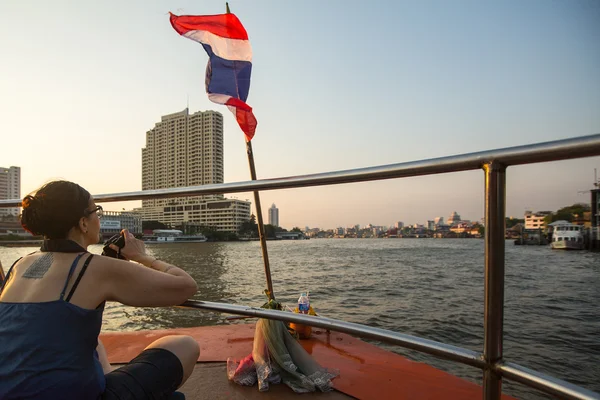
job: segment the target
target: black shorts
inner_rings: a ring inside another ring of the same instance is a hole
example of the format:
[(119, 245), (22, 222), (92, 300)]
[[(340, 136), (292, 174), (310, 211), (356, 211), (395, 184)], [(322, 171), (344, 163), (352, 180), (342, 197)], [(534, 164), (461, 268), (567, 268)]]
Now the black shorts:
[(155, 399), (169, 399), (183, 381), (183, 367), (177, 356), (168, 350), (159, 348), (152, 348), (145, 350), (127, 364), (105, 375), (106, 381), (106, 388), (102, 396), (102, 400), (132, 400)]

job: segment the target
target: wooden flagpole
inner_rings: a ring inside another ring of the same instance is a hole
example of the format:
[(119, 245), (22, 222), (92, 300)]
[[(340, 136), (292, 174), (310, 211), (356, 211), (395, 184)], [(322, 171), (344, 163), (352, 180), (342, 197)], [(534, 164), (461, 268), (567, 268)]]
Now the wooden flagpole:
[[(269, 299), (274, 299), (273, 289), (271, 276), (270, 267), (265, 234), (262, 213), (259, 191), (253, 191), (256, 209), (259, 236), (264, 264), (266, 280), (267, 280), (267, 286), (269, 293)], [(252, 145), (250, 140), (246, 140), (246, 148), (249, 164), (251, 177), (252, 181), (257, 179), (253, 154)]]
[[(265, 234), (260, 200), (259, 191), (253, 191), (257, 217), (258, 230), (264, 264), (265, 273), (269, 295), (269, 299), (274, 299), (273, 289), (271, 276), (270, 267)], [(248, 158), (251, 177), (252, 180), (257, 180), (253, 151), (251, 141), (246, 138), (246, 150)], [(229, 14), (230, 10), (228, 3), (226, 1), (226, 13)]]

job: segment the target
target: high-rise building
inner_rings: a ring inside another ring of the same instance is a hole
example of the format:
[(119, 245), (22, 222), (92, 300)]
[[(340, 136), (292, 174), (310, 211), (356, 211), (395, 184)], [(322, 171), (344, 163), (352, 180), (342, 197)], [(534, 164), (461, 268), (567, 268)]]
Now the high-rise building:
[[(161, 121), (146, 133), (146, 147), (142, 149), (142, 190), (146, 190), (205, 185), (223, 183), (223, 117), (221, 113), (214, 111), (197, 112), (190, 115), (187, 108), (182, 111), (161, 117)], [(250, 202), (233, 199), (227, 199), (221, 194), (214, 195), (143, 200), (141, 209), (142, 219), (146, 221), (153, 220), (174, 226), (189, 222), (210, 226), (220, 231), (236, 232), (243, 221), (250, 220)]]
[(275, 204), (272, 204), (268, 211), (268, 223), (271, 225), (279, 227), (279, 211)]
[[(21, 199), (21, 186), (20, 167), (12, 166), (8, 168), (0, 167), (0, 199), (6, 200), (11, 199)], [(5, 216), (10, 215), (15, 216), (19, 216), (19, 208), (0, 208), (0, 216)]]

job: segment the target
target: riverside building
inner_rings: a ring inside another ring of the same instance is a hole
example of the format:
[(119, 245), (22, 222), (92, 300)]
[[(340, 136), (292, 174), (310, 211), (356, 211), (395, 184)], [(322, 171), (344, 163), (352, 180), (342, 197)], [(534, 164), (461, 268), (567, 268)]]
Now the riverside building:
[[(183, 111), (162, 116), (160, 121), (146, 133), (146, 147), (142, 149), (142, 190), (147, 190), (206, 185), (223, 183), (223, 117), (221, 113), (214, 111), (197, 112), (191, 115), (186, 107)], [(219, 231), (237, 232), (242, 223), (250, 219), (250, 202), (226, 198), (221, 194), (213, 195), (143, 200), (140, 212), (144, 221), (158, 221), (171, 226), (176, 226), (191, 223), (213, 227)]]
[[(21, 195), (20, 190), (21, 186), (20, 167), (12, 166), (8, 168), (0, 167), (0, 199), (4, 200), (13, 199), (20, 199)], [(0, 208), (0, 217), (7, 216), (19, 216), (19, 208)]]
[(551, 211), (542, 211), (534, 213), (530, 211), (526, 211), (524, 216), (525, 222), (525, 229), (546, 229), (545, 217), (551, 214)]
[(103, 211), (102, 217), (100, 220), (100, 232), (104, 239), (108, 238), (118, 233), (123, 229), (127, 229), (132, 233), (137, 235), (142, 233), (142, 218), (140, 213), (129, 211)]
[(279, 211), (275, 204), (273, 203), (271, 207), (269, 208), (268, 213), (268, 224), (272, 225), (273, 226), (279, 227)]

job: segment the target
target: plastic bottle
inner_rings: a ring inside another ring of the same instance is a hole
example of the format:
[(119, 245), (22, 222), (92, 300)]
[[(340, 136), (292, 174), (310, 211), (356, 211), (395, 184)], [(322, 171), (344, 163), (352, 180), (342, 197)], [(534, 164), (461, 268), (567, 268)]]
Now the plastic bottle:
[(298, 300), (298, 309), (299, 313), (308, 314), (310, 306), (310, 302), (307, 293), (302, 292)]

